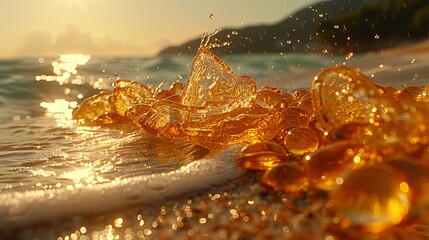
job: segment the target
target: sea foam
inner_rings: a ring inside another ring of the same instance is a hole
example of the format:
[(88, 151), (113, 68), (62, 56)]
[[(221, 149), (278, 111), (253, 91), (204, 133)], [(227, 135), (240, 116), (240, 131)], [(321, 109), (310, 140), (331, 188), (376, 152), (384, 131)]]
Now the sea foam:
[(67, 188), (4, 193), (0, 194), (0, 229), (6, 230), (17, 229), (37, 223), (46, 222), (55, 222), (56, 220), (78, 215), (88, 215), (105, 211), (139, 205), (147, 205), (214, 187), (223, 185), (240, 176), (245, 172), (235, 165), (234, 159), (241, 146), (234, 145), (214, 155), (190, 163), (174, 171), (163, 173), (133, 177), (93, 186), (69, 190)]

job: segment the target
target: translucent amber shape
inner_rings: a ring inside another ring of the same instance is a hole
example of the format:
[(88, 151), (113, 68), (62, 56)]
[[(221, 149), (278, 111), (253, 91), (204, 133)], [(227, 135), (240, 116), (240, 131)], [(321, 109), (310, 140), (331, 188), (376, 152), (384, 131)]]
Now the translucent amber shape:
[(177, 95), (182, 95), (183, 91), (185, 87), (186, 86), (179, 82), (174, 82), (171, 86), (169, 90), (172, 94)]
[(424, 89), (422, 87), (416, 86), (409, 86), (400, 90), (399, 93), (402, 96), (407, 97), (413, 99), (417, 99), (422, 93)]
[(254, 109), (238, 108), (226, 113), (214, 115), (192, 121), (193, 120), (187, 121), (183, 124), (183, 129), (187, 135), (189, 135), (195, 143), (209, 149), (213, 149), (229, 145), (240, 143), (249, 144), (266, 141), (273, 139), (279, 132), (284, 120), (281, 114), (275, 110), (263, 109)]
[(391, 166), (400, 171), (404, 176), (409, 184), (410, 192), (411, 190), (413, 196), (412, 201), (414, 207), (412, 210), (414, 215), (418, 214), (420, 213), (415, 213), (429, 207), (429, 168), (416, 163), (414, 158), (401, 154), (397, 154), (392, 156), (384, 161), (387, 165)]
[(304, 98), (299, 101), (298, 100), (298, 105), (296, 106), (298, 106), (305, 109), (311, 114), (312, 114), (314, 110), (313, 111), (313, 107), (312, 98), (309, 96)]
[(303, 167), (298, 164), (288, 163), (283, 163), (265, 172), (261, 180), (262, 183), (276, 190), (279, 190), (289, 194), (295, 194), (303, 192), (307, 190), (309, 183), (308, 179), (306, 177)]
[[(258, 92), (254, 101), (253, 106), (257, 108), (268, 108), (272, 109), (276, 107), (277, 105), (277, 108), (285, 108), (287, 103), (284, 101), (284, 103), (280, 101), (284, 100), (282, 96), (282, 94), (276, 91), (270, 90), (264, 90)], [(283, 107), (280, 105), (282, 104), (286, 105)]]
[(247, 169), (256, 170), (267, 170), (272, 168), (280, 164), (280, 163), (289, 161), (288, 154), (286, 150), (280, 145), (274, 142), (260, 142), (262, 143), (257, 143), (244, 147), (238, 154), (236, 160), (237, 164), (243, 168)]
[(339, 66), (326, 69), (315, 77), (312, 86), (312, 91), (313, 105), (315, 110), (315, 114), (318, 120), (326, 130), (351, 122), (368, 122), (374, 114), (372, 111), (373, 105), (370, 99), (380, 95), (378, 90), (367, 77), (363, 75), (356, 69), (344, 66)]
[(352, 139), (358, 142), (378, 147), (381, 154), (386, 155), (392, 154), (398, 152), (408, 153), (410, 154), (420, 149), (422, 145), (427, 145), (429, 142), (429, 130), (427, 127), (426, 123), (420, 123), (412, 121), (405, 121), (401, 120), (385, 122), (385, 121), (380, 120), (375, 124), (351, 123), (345, 124), (337, 128), (330, 131), (328, 135), (332, 140)]
[(294, 99), (297, 101), (299, 101), (305, 98), (310, 97), (311, 97), (311, 92), (305, 89), (299, 89), (301, 90), (296, 90), (293, 95)]
[(378, 164), (371, 167), (367, 167), (353, 170), (346, 174), (341, 185), (329, 192), (329, 198), (333, 204), (333, 210), (337, 216), (341, 218), (343, 227), (350, 225), (359, 227), (366, 231), (373, 232), (379, 232), (390, 226), (400, 223), (409, 210), (410, 206), (411, 193), (408, 184), (398, 171), (384, 164)]
[(154, 103), (150, 109), (145, 115), (144, 118), (139, 121), (140, 126), (148, 132), (156, 136), (165, 137), (173, 139), (177, 139), (181, 138), (183, 140), (187, 138), (187, 136), (181, 128), (182, 124), (189, 115), (190, 112), (197, 111), (196, 108), (183, 105), (177, 102), (166, 99), (167, 100), (160, 100)]
[(128, 118), (133, 121), (136, 125), (139, 125), (141, 120), (146, 114), (150, 109), (151, 107), (150, 105), (142, 104), (138, 104), (134, 105), (129, 108), (128, 109), (126, 113), (127, 118)]
[(327, 145), (319, 149), (312, 153), (310, 153), (303, 158), (303, 162), (309, 179), (319, 188), (325, 190), (330, 190), (337, 185), (336, 179), (346, 170), (359, 168), (365, 166), (365, 164), (374, 164), (378, 157), (376, 151), (365, 145), (350, 141), (339, 141)]
[(75, 109), (73, 112), (73, 118), (80, 123), (84, 123), (95, 122), (102, 116), (111, 113), (112, 108), (108, 100), (111, 95), (105, 92), (101, 92), (98, 94), (90, 97), (83, 101), (80, 107)]
[(301, 107), (297, 106), (289, 106), (289, 107), (283, 110), (282, 113), (283, 115), (290, 114), (298, 116), (304, 122), (308, 124), (312, 117), (312, 114), (307, 110)]
[(229, 66), (212, 53), (209, 46), (201, 46), (194, 60), (190, 75), (182, 96), (182, 104), (189, 106), (207, 107), (210, 114), (216, 114), (228, 112), (239, 107), (244, 108), (249, 107), (256, 93), (256, 85), (255, 81), (248, 77), (243, 77), (235, 75)]
[(429, 84), (427, 84), (423, 89), (422, 91), (416, 98), (417, 101), (424, 101), (428, 102), (429, 100)]
[(122, 116), (125, 116), (127, 109), (137, 103), (144, 103), (150, 105), (153, 101), (153, 89), (147, 87), (143, 85), (133, 81), (125, 80), (118, 80), (114, 82), (114, 88), (112, 96), (109, 99), (110, 104), (114, 107), (117, 113)]
[(282, 126), (281, 130), (277, 136), (276, 135), (275, 141), (283, 144), (285, 138), (290, 130), (297, 127), (302, 127), (307, 126), (307, 123), (305, 122), (300, 118), (296, 115), (292, 114), (283, 114), (284, 122), (283, 126)]
[(157, 93), (155, 98), (160, 100), (163, 99), (167, 98), (173, 95), (173, 93), (167, 90), (162, 90)]
[(311, 128), (307, 127), (297, 127), (288, 131), (284, 138), (284, 145), (287, 150), (291, 153), (298, 155), (302, 155), (317, 150), (319, 144), (319, 140), (316, 134)]

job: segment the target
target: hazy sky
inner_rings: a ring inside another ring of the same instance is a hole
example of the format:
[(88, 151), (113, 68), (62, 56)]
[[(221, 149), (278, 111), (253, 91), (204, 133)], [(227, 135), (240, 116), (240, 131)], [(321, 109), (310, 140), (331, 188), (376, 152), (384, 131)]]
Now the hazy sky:
[(0, 0), (0, 30), (2, 34), (0, 42), (0, 58), (9, 58), (25, 56), (44, 57), (66, 53), (87, 53), (93, 55), (110, 55), (123, 56), (152, 55), (168, 45), (176, 45), (200, 35), (204, 32), (212, 32), (215, 28), (236, 27), (265, 23), (269, 24), (277, 22), (301, 8), (312, 4), (318, 0), (271, 0), (267, 1), (259, 0), (178, 0), (174, 1), (154, 0), (150, 1), (144, 0)]

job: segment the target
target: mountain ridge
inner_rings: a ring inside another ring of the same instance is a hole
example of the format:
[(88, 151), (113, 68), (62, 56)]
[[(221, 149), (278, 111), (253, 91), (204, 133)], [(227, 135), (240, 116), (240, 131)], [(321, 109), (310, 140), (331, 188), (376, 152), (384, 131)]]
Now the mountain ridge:
[[(291, 15), (276, 23), (269, 25), (256, 25), (239, 28), (226, 28), (220, 31), (216, 34), (215, 39), (218, 43), (230, 42), (229, 46), (214, 49), (215, 54), (243, 54), (283, 52), (289, 52), (293, 51), (302, 52), (314, 52), (329, 48), (329, 44), (325, 44), (317, 40), (317, 29), (318, 25), (340, 15), (345, 12), (351, 12), (367, 4), (375, 2), (375, 0), (334, 0), (332, 1), (323, 1), (297, 11)], [(201, 42), (201, 38), (196, 38), (177, 46), (170, 46), (160, 51), (159, 55), (177, 54), (182, 55), (191, 55), (195, 54)]]
[[(239, 28), (226, 28), (218, 32), (211, 40), (220, 44), (228, 42), (228, 46), (212, 49), (215, 54), (243, 54), (297, 52), (321, 52), (333, 54), (344, 54), (350, 52), (358, 53), (381, 50), (417, 42), (429, 38), (429, 5), (423, 0), (331, 0), (329, 1), (322, 1), (297, 11), (278, 22), (270, 25), (256, 25)], [(201, 38), (195, 38), (180, 45), (168, 47), (160, 51), (158, 55), (176, 54), (181, 55), (194, 55), (200, 46)]]

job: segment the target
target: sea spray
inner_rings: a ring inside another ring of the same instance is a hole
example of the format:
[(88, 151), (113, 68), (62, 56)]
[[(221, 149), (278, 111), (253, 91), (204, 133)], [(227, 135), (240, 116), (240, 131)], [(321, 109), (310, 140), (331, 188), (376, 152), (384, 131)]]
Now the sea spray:
[(53, 221), (77, 215), (89, 215), (113, 209), (119, 209), (137, 205), (147, 205), (166, 200), (218, 186), (224, 185), (241, 176), (245, 172), (236, 166), (233, 160), (242, 146), (234, 145), (216, 154), (190, 163), (174, 171), (163, 173), (132, 177), (103, 184), (99, 184), (92, 187), (87, 187), (69, 190), (65, 189), (32, 190), (19, 192), (0, 193), (0, 230), (7, 231), (18, 229), (37, 223)]

